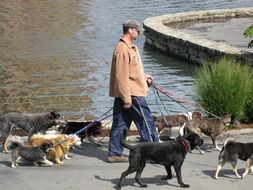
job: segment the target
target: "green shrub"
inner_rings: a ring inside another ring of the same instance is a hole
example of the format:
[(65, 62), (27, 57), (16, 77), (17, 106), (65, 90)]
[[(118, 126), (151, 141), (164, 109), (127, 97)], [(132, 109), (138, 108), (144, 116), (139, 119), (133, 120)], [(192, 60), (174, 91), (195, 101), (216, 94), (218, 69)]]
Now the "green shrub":
[(246, 104), (249, 100), (250, 92), (252, 84), (252, 71), (250, 67), (246, 65), (243, 65), (237, 62), (233, 58), (224, 57), (217, 63), (207, 63), (198, 69), (197, 69), (195, 74), (196, 80), (195, 86), (196, 98), (197, 103), (201, 105), (204, 109), (216, 115), (220, 116), (227, 112), (236, 116), (236, 118), (240, 119), (243, 117)]
[[(253, 123), (253, 83), (252, 81), (251, 91), (249, 96), (246, 102), (244, 118), (243, 117), (244, 122), (251, 123)], [(253, 82), (253, 79), (252, 80)]]

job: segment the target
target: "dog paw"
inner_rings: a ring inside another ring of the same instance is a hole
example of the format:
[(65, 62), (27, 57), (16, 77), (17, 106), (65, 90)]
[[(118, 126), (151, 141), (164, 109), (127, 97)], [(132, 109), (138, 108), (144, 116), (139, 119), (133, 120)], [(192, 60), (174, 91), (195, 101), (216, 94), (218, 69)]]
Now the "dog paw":
[(143, 184), (139, 186), (142, 188), (148, 187), (148, 185), (147, 184)]
[(242, 180), (247, 174), (248, 173), (243, 173), (242, 176), (240, 176)]
[(17, 168), (17, 164), (12, 163), (11, 166), (11, 168)]
[(243, 179), (245, 177), (244, 173), (242, 176), (238, 175), (235, 176), (239, 179)]
[(52, 166), (53, 164), (53, 162), (49, 161), (48, 160), (46, 164), (49, 166)]
[(65, 155), (64, 158), (70, 160), (68, 159), (72, 159), (67, 155)]
[(188, 184), (182, 184), (181, 187), (185, 188), (189, 188), (191, 186)]

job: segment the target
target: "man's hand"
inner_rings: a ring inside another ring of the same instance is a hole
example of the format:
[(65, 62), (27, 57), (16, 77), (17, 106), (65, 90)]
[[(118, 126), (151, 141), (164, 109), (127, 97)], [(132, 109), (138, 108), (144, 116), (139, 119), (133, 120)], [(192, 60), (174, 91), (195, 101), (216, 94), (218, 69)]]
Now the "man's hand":
[(125, 103), (123, 106), (124, 109), (128, 109), (133, 105), (130, 103)]
[(153, 81), (153, 77), (150, 75), (146, 75), (146, 80), (149, 87), (151, 86)]

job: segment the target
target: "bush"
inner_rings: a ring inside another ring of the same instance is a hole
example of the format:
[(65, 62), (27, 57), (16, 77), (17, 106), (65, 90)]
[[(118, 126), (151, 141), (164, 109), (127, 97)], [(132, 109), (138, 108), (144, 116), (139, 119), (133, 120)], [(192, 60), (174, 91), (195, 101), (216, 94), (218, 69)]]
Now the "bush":
[(208, 63), (204, 64), (201, 68), (197, 69), (195, 74), (196, 80), (195, 88), (194, 89), (196, 93), (196, 101), (206, 110), (216, 115), (220, 116), (227, 112), (231, 114), (235, 115), (236, 118), (240, 119), (243, 117), (245, 108), (250, 99), (249, 99), (252, 87), (252, 71), (250, 66), (240, 64), (233, 59), (232, 58), (224, 57), (217, 63)]
[[(252, 83), (251, 90), (251, 91), (246, 103), (245, 109), (244, 113), (245, 111), (245, 115), (243, 119), (245, 121), (243, 122), (249, 123), (253, 123), (253, 85)], [(253, 79), (252, 80), (253, 82)]]

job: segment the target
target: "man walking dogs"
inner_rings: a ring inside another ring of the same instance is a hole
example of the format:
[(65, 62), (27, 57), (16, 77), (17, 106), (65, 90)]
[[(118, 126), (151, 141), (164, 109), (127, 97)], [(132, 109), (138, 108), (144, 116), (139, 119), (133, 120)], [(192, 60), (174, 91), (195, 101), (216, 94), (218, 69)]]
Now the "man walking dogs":
[(110, 78), (110, 84), (109, 95), (114, 98), (115, 96), (113, 108), (113, 121), (110, 134), (108, 156), (107, 160), (109, 163), (120, 162), (124, 162), (128, 161), (128, 157), (122, 154), (123, 152), (123, 147), (120, 141), (123, 135), (126, 136), (132, 121), (134, 122), (139, 132), (142, 142), (146, 142), (150, 141), (154, 142), (158, 142), (158, 136), (153, 121), (152, 115), (145, 98), (147, 95), (148, 87), (152, 82), (152, 76), (145, 74), (144, 71), (142, 62), (138, 48), (133, 43), (143, 30), (141, 24), (136, 20), (131, 19), (126, 21), (123, 25), (123, 34), (115, 48), (112, 59)]

